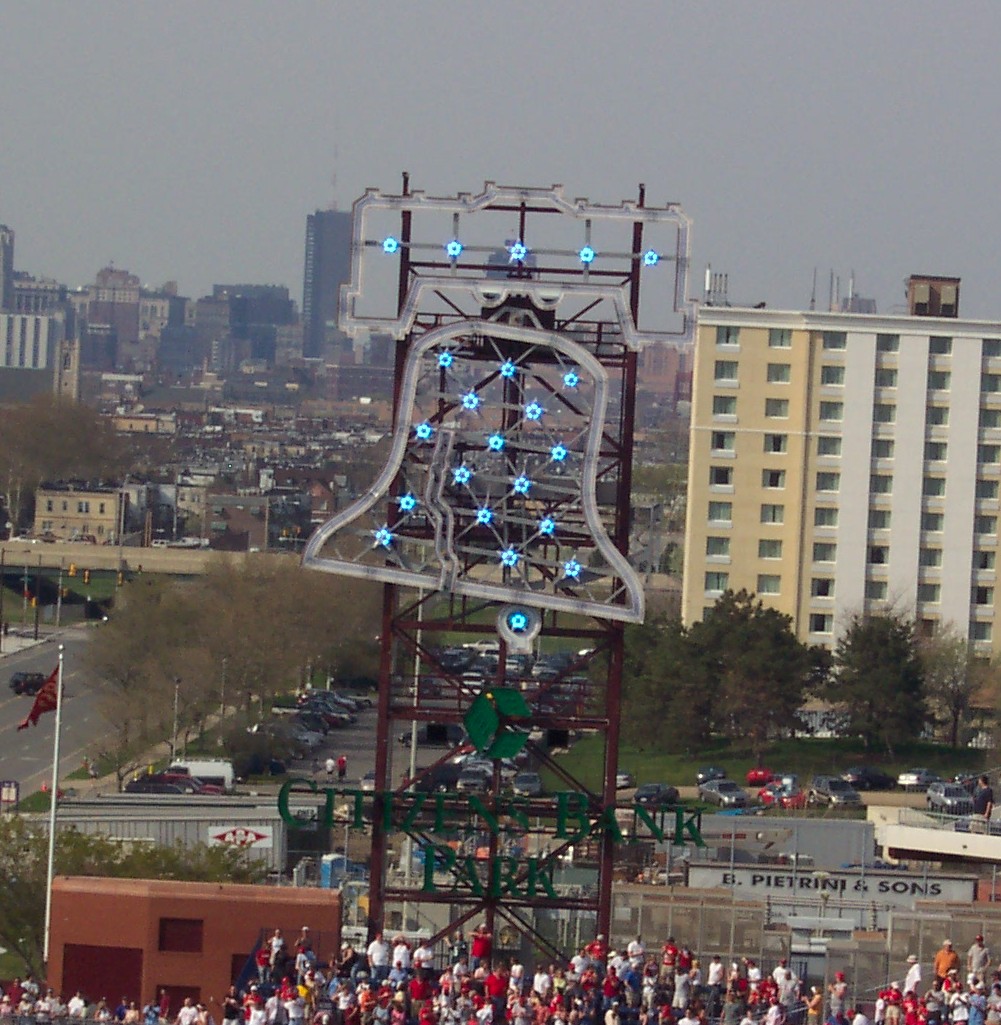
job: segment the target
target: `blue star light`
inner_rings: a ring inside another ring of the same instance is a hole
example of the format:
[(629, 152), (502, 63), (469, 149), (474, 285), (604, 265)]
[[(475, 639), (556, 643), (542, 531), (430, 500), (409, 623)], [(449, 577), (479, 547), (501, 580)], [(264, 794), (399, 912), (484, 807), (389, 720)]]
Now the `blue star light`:
[(385, 524), (384, 526), (372, 533), (377, 546), (380, 545), (386, 548), (390, 548), (393, 541), (393, 534)]
[(445, 247), (446, 252), (449, 258), (455, 260), (460, 256), (463, 250), (463, 244), (455, 238), (446, 244)]
[(582, 570), (581, 564), (575, 559), (571, 559), (564, 563), (563, 568), (565, 577), (574, 580), (578, 579)]
[(522, 261), (526, 258), (528, 251), (526, 246), (520, 241), (514, 243), (509, 247), (510, 261), (513, 262)]
[(522, 475), (513, 480), (513, 489), (516, 494), (527, 495), (532, 485), (532, 483), (526, 476)]
[(579, 258), (582, 263), (587, 265), (594, 261), (596, 255), (595, 251), (591, 246), (585, 245), (579, 252)]
[(451, 367), (454, 362), (454, 354), (450, 351), (443, 351), (438, 356), (438, 365), (440, 368), (447, 369)]
[(564, 374), (563, 379), (564, 386), (568, 388), (573, 389), (578, 386), (580, 379), (578, 374), (571, 370)]
[(651, 249), (645, 252), (643, 257), (644, 265), (647, 266), (654, 266), (660, 261), (660, 255), (655, 250)]
[(505, 446), (505, 439), (503, 435), (499, 434), (494, 434), (489, 436), (487, 442), (489, 451), (498, 452), (503, 450)]
[(507, 360), (499, 366), (499, 371), (500, 375), (505, 378), (512, 378), (515, 376), (517, 369), (516, 365), (510, 360)]
[(501, 564), (508, 568), (512, 568), (516, 566), (520, 558), (519, 553), (512, 546), (498, 552)]
[(481, 403), (481, 398), (476, 392), (470, 391), (461, 397), (462, 407), (468, 411), (473, 411), (477, 410)]
[(476, 523), (479, 525), (489, 525), (492, 521), (493, 517), (493, 513), (491, 509), (487, 507), (482, 507), (477, 510), (476, 517)]
[(534, 401), (525, 406), (524, 414), (527, 419), (532, 421), (536, 421), (540, 420), (544, 412), (544, 410), (538, 402)]
[(414, 427), (416, 438), (421, 441), (429, 441), (433, 435), (434, 431), (433, 427), (426, 421)]
[(400, 247), (399, 241), (394, 236), (388, 236), (382, 241), (382, 246), (384, 253), (392, 255), (399, 251)]
[(407, 513), (412, 512), (417, 506), (418, 502), (414, 495), (408, 493), (398, 497), (398, 506), (401, 511)]
[(528, 626), (528, 616), (522, 612), (513, 612), (508, 618), (508, 625), (512, 631), (518, 632), (526, 630)]
[(539, 533), (545, 535), (550, 536), (554, 534), (556, 527), (556, 523), (554, 519), (550, 517), (546, 517), (539, 522)]
[(453, 469), (453, 481), (455, 484), (464, 485), (470, 481), (473, 475), (472, 470), (465, 465), (461, 465)]
[(562, 443), (558, 443), (550, 449), (550, 454), (552, 461), (559, 462), (565, 461), (569, 452)]

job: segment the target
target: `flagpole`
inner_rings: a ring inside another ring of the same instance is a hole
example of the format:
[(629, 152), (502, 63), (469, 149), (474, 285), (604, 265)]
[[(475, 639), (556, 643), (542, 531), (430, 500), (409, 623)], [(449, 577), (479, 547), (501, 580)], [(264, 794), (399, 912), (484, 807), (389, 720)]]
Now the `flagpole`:
[(61, 722), (63, 687), (64, 646), (61, 642), (58, 647), (58, 661), (56, 713), (54, 734), (53, 751), (52, 782), (50, 796), (49, 838), (48, 849), (46, 894), (43, 947), (43, 961), (48, 969), (50, 937), (52, 893), (56, 831), (56, 817), (57, 807)]

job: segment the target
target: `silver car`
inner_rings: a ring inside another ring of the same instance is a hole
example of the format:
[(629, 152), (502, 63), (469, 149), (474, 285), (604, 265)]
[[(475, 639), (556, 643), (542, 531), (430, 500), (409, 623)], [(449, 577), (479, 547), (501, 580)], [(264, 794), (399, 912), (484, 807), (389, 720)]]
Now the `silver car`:
[(699, 797), (720, 807), (735, 808), (742, 808), (748, 805), (748, 793), (734, 781), (727, 779), (712, 779), (700, 784), (698, 788)]
[(901, 773), (897, 779), (897, 785), (905, 790), (926, 790), (931, 784), (941, 782), (941, 777), (927, 768), (915, 768)]

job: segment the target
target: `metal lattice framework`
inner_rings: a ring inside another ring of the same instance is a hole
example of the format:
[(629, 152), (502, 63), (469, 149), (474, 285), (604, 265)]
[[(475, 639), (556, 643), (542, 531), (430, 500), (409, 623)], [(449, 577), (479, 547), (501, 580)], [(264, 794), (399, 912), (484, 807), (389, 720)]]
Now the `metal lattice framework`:
[[(688, 256), (688, 222), (676, 204), (647, 208), (642, 186), (638, 202), (609, 207), (565, 198), (561, 189), (506, 188), (487, 183), (482, 194), (437, 198), (409, 191), (406, 175), (401, 196), (370, 191), (355, 204), (351, 282), (342, 289), (341, 329), (350, 334), (383, 331), (396, 338), (393, 442), (385, 468), (366, 493), (313, 534), (303, 564), (322, 571), (379, 580), (384, 586), (375, 790), (414, 812), (406, 818), (406, 835), (431, 850), (430, 820), (417, 793), (440, 765), (470, 750), (469, 741), (455, 745), (418, 773), (394, 771), (394, 723), (460, 727), (473, 701), (490, 686), (518, 690), (531, 709), (528, 756), (579, 795), (585, 815), (596, 821), (615, 800), (624, 623), (643, 619), (643, 589), (627, 558), (636, 355), (642, 345), (687, 338), (692, 321), (684, 301)], [(544, 948), (554, 946), (532, 915), (540, 909), (572, 909), (596, 915), (597, 930), (608, 934), (613, 843), (607, 832), (583, 857), (591, 874), (568, 888), (537, 894), (497, 884), (497, 854), (506, 849), (534, 855), (533, 872), (554, 864), (570, 845), (559, 837), (552, 802), (533, 798), (518, 826), (488, 832), (454, 795), (435, 798), (438, 818), (446, 807), (456, 825), (452, 846), (482, 866), (482, 883), (446, 864), (432, 893), (389, 865), (389, 817), (373, 814), (369, 932), (383, 927), (388, 905), (426, 902), (449, 905), (443, 933), (480, 915), (492, 931), (497, 916)], [(538, 610), (542, 651), (575, 650), (556, 672), (540, 677), (509, 656), (503, 638), (491, 680), (475, 679), (455, 665), (442, 641), (496, 636), (496, 609), (514, 603)], [(551, 745), (585, 732), (602, 738), (603, 780), (597, 788), (574, 778), (550, 755)], [(506, 767), (495, 761), (490, 793), (480, 796), (485, 815), (502, 814)], [(653, 302), (640, 304), (640, 285), (653, 277)]]

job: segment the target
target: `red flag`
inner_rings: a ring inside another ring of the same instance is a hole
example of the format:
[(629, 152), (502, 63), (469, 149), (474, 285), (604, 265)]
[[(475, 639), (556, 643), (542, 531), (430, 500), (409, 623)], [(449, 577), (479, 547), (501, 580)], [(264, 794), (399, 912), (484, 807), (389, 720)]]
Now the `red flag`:
[(17, 726), (18, 731), (37, 725), (39, 719), (42, 714), (56, 710), (58, 699), (58, 666), (49, 676), (36, 695), (34, 703), (26, 719)]

